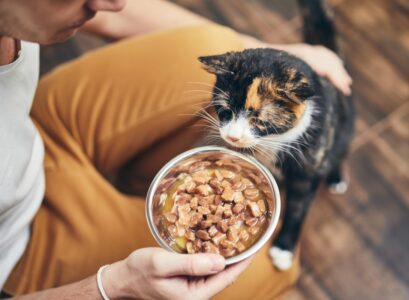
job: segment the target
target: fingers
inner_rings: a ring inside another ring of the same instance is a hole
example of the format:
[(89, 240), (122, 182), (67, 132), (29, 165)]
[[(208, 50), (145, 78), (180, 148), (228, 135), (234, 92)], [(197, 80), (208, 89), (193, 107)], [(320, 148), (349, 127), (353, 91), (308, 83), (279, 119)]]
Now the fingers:
[(251, 257), (243, 261), (234, 265), (230, 266), (223, 271), (219, 273), (208, 278), (203, 286), (197, 291), (198, 295), (197, 299), (208, 299), (212, 297), (233, 283), (246, 268), (252, 263), (253, 257)]
[(351, 89), (352, 79), (347, 72), (341, 60), (339, 60), (338, 65), (335, 67), (330, 69), (332, 70), (326, 74), (326, 76), (344, 95), (349, 96), (351, 93)]
[(345, 95), (348, 96), (351, 94), (351, 89), (352, 79), (346, 70), (343, 62), (341, 58), (337, 54), (332, 51), (328, 49), (323, 47), (318, 47), (322, 51), (326, 51), (327, 55), (328, 67), (322, 70), (322, 75), (331, 81), (331, 83)]
[(335, 68), (330, 72), (329, 72), (323, 75), (328, 78), (336, 88), (340, 90), (343, 94), (347, 96), (351, 95), (351, 88), (352, 80), (351, 78), (342, 65), (339, 65), (341, 66)]
[(225, 268), (225, 260), (222, 256), (215, 254), (177, 254), (161, 250), (163, 251), (156, 251), (152, 257), (152, 266), (154, 275), (160, 277), (168, 277), (181, 275), (190, 276), (202, 276), (214, 274), (221, 271)]

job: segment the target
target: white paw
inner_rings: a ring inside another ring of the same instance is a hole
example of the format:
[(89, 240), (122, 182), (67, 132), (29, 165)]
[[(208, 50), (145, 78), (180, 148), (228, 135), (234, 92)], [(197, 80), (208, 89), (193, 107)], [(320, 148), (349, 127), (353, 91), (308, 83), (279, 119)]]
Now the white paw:
[(269, 254), (272, 260), (273, 265), (278, 269), (282, 271), (284, 271), (290, 269), (292, 265), (293, 259), (293, 254), (292, 252), (287, 250), (283, 250), (277, 247), (274, 246), (269, 249)]
[(335, 184), (331, 184), (329, 187), (330, 192), (334, 194), (343, 194), (347, 191), (348, 187), (348, 183), (345, 181), (340, 181), (340, 182)]

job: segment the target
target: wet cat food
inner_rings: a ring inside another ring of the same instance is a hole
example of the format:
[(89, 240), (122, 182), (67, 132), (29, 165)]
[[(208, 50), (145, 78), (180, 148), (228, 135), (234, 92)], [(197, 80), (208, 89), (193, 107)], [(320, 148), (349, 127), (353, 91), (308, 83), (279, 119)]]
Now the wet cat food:
[(162, 183), (162, 192), (160, 198), (160, 207), (161, 211), (160, 224), (171, 247), (180, 252), (189, 253), (217, 253), (227, 257), (231, 257), (240, 253), (251, 247), (264, 232), (268, 224), (267, 220), (271, 217), (268, 207), (267, 195), (258, 185), (261, 179), (254, 174), (242, 169), (240, 165), (224, 159), (212, 161), (198, 161), (193, 163), (183, 172), (178, 173), (174, 178), (167, 178), (168, 182)]

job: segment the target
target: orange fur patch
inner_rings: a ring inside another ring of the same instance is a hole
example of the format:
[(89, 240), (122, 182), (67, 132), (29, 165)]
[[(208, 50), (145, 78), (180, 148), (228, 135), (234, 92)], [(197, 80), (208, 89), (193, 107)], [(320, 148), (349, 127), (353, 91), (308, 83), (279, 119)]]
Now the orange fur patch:
[(255, 110), (259, 110), (262, 106), (262, 100), (258, 92), (259, 87), (261, 83), (261, 79), (259, 78), (255, 78), (250, 86), (248, 90), (245, 104), (245, 108), (248, 110), (251, 109)]
[(288, 80), (291, 81), (296, 77), (297, 71), (296, 69), (290, 68), (286, 70), (287, 76), (288, 76)]
[(296, 116), (297, 120), (303, 115), (306, 109), (306, 104), (304, 103), (299, 103), (301, 104), (297, 104), (292, 107), (292, 109), (294, 113)]
[[(264, 78), (260, 77), (254, 79), (248, 90), (245, 105), (246, 109), (260, 110), (265, 113), (261, 115), (258, 118), (272, 121), (276, 124), (284, 125), (291, 119), (291, 113), (285, 110), (278, 109), (270, 110), (263, 110), (263, 106), (265, 102), (282, 100), (280, 101), (286, 101), (292, 112), (296, 118), (296, 123), (306, 110), (306, 104), (294, 94), (289, 91), (293, 90), (300, 82), (286, 82), (284, 89), (278, 86), (269, 78)], [(294, 78), (296, 74), (296, 70), (290, 68), (287, 72), (289, 78)], [(279, 95), (280, 91), (285, 93), (286, 99)], [(305, 78), (302, 78), (302, 83)]]

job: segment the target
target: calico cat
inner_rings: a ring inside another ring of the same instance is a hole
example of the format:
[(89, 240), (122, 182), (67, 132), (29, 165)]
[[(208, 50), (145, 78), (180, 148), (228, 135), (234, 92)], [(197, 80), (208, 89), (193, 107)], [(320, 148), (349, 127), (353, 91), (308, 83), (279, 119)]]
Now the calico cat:
[[(341, 165), (346, 156), (349, 143), (353, 134), (354, 112), (351, 97), (344, 96), (330, 83), (325, 79), (320, 77), (303, 61), (285, 52), (267, 48), (265, 49), (252, 49), (199, 58), (207, 71), (217, 76), (213, 92), (213, 105), (218, 117), (218, 129), (223, 145), (244, 152), (252, 154), (269, 168), (276, 178), (281, 179), (286, 195), (286, 203), (282, 227), (270, 250), (273, 263), (279, 270), (285, 270), (291, 267), (293, 254), (303, 221), (320, 184), (326, 182), (334, 192), (345, 192), (346, 184), (341, 175)], [(321, 43), (335, 51), (334, 27), (320, 0), (299, 0), (305, 20), (304, 34), (307, 42)]]

